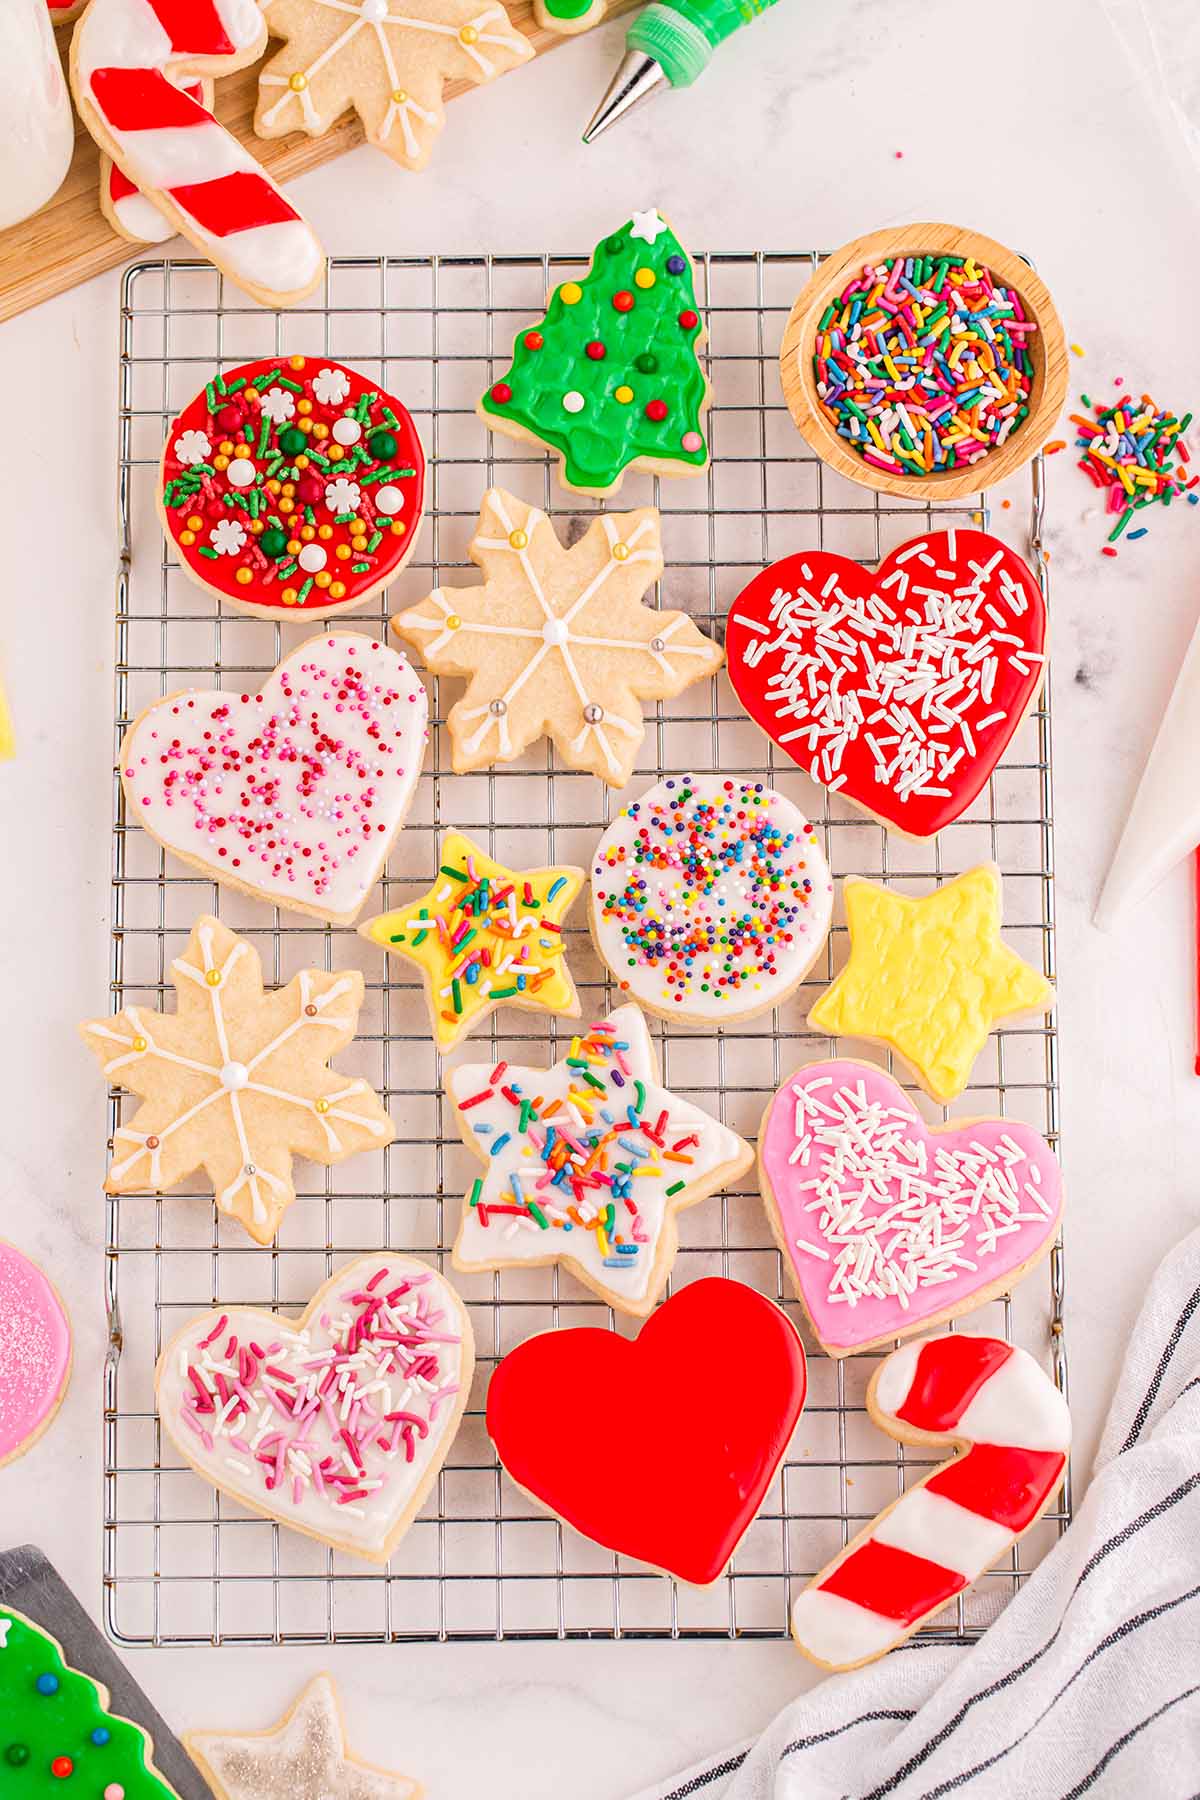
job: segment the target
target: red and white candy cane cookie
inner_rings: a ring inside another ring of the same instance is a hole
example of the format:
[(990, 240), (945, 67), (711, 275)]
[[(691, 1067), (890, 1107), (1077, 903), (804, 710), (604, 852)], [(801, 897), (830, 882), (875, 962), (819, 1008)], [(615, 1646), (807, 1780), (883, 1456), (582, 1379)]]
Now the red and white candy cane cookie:
[(920, 1446), (951, 1442), (966, 1451), (929, 1474), (878, 1515), (797, 1597), (792, 1610), (791, 1633), (802, 1652), (815, 1662), (834, 1671), (858, 1667), (890, 1651), (991, 1566), (1036, 1523), (1064, 1479), (1071, 1438), (1070, 1416), (1063, 1395), (1031, 1356), (1001, 1340), (948, 1333), (898, 1349), (876, 1370), (867, 1392), (867, 1408), (874, 1421), (893, 1438)]
[[(102, 155), (100, 161), (99, 197), (102, 212), (118, 235), (133, 243), (154, 244), (167, 242), (175, 233), (175, 227), (107, 155)], [(213, 106), (214, 84), (210, 79), (195, 79), (180, 82), (181, 90), (210, 112)]]
[(1047, 608), (1029, 566), (1000, 540), (973, 529), (928, 532), (893, 551), (873, 572), (842, 556), (816, 550), (792, 554), (754, 577), (729, 608), (726, 637), (727, 670), (740, 702), (766, 735), (817, 781), (904, 836), (926, 839), (961, 816), (982, 790), (1043, 686)]
[(413, 419), (402, 403), (354, 371), (325, 357), (296, 356), (258, 360), (214, 376), (170, 425), (162, 457), (158, 501), (161, 520), (187, 571), (205, 587), (259, 617), (311, 614), (327, 616), (359, 605), (393, 579), (410, 556), (424, 507), (425, 456)]
[(324, 274), (324, 256), (318, 238), (253, 156), (179, 82), (181, 77), (228, 75), (256, 60), (267, 44), (267, 27), (256, 0), (92, 0), (72, 35), (70, 71), (72, 89), (81, 118), (99, 147), (184, 236), (249, 294), (271, 307), (295, 303), (312, 293)]

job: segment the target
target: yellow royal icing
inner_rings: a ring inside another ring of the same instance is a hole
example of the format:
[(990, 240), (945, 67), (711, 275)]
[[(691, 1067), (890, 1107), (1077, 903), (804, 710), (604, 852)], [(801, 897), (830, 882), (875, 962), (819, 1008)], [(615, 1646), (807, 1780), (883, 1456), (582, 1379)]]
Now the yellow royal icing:
[(810, 1010), (809, 1024), (833, 1035), (873, 1040), (892, 1048), (910, 1064), (925, 1090), (938, 1102), (950, 1101), (964, 1090), (974, 1062), (995, 1023), (1014, 1014), (1048, 1009), (1054, 1001), (1051, 984), (1000, 940), (1001, 893), (999, 872), (993, 864), (982, 864), (920, 899), (907, 897), (865, 880), (847, 880), (844, 891), (851, 950), (847, 965)]

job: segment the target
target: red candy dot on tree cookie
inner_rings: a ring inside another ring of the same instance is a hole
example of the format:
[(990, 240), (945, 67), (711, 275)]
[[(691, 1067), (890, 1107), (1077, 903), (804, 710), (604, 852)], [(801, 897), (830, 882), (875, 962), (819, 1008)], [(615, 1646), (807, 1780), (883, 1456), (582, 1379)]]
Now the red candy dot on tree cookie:
[(602, 360), (606, 355), (606, 346), (598, 340), (592, 340), (586, 346), (586, 354), (592, 360)]
[(655, 422), (660, 422), (667, 417), (668, 409), (666, 402), (661, 399), (654, 399), (647, 403), (645, 410), (646, 417)]
[(502, 381), (495, 384), (490, 392), (493, 400), (500, 404), (505, 404), (512, 399), (512, 390), (508, 383)]
[(634, 305), (634, 296), (629, 290), (621, 290), (613, 295), (612, 305), (619, 312), (630, 312)]
[(540, 350), (545, 342), (542, 332), (531, 330), (524, 335), (524, 343), (526, 348), (532, 351)]
[(679, 314), (679, 325), (686, 330), (694, 329), (699, 322), (698, 314), (690, 309), (686, 309)]

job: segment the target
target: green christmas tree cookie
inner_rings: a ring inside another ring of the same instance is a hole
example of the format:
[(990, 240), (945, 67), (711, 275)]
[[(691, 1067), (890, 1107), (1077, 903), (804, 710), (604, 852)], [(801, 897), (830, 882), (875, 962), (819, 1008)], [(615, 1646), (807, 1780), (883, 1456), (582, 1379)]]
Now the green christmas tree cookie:
[(544, 444), (558, 454), (562, 484), (576, 492), (604, 496), (614, 492), (629, 466), (668, 476), (703, 472), (710, 452), (700, 424), (712, 391), (697, 356), (706, 336), (696, 303), (691, 261), (666, 221), (654, 209), (639, 213), (597, 247), (584, 280), (563, 282), (553, 292), (541, 324), (521, 331), (515, 340), (511, 368), (482, 396), (478, 409), (488, 426), (512, 436)]
[(140, 1727), (107, 1711), (108, 1690), (66, 1665), (58, 1642), (23, 1615), (0, 1607), (0, 1795), (10, 1800), (126, 1800), (178, 1800), (174, 1789), (152, 1768), (150, 1742)]

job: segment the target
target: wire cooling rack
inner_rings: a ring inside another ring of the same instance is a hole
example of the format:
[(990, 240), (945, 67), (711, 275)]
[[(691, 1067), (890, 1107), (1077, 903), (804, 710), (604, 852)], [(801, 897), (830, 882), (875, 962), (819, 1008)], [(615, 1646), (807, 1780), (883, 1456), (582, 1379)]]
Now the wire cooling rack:
[[(421, 1254), (447, 1269), (462, 1196), (474, 1171), (443, 1094), (419, 982), (347, 929), (330, 929), (224, 890), (190, 872), (127, 819), (114, 764), (130, 717), (160, 695), (191, 686), (240, 688), (313, 630), (239, 615), (189, 580), (166, 549), (153, 504), (156, 467), (169, 419), (219, 366), (289, 352), (324, 353), (350, 363), (401, 396), (416, 417), (430, 457), (430, 508), (413, 561), (373, 610), (341, 619), (380, 634), (399, 605), (466, 566), (465, 552), (484, 488), (495, 479), (544, 506), (577, 537), (597, 504), (567, 494), (543, 457), (491, 435), (474, 415), (475, 398), (504, 366), (517, 326), (540, 316), (546, 291), (587, 259), (575, 256), (334, 260), (321, 296), (285, 316), (246, 306), (209, 266), (190, 262), (140, 262), (126, 273), (119, 335), (120, 564), (117, 583), (110, 1004), (173, 1005), (168, 970), (201, 910), (215, 911), (258, 943), (269, 980), (284, 982), (301, 967), (363, 967), (368, 989), (359, 1037), (339, 1061), (382, 1093), (397, 1128), (396, 1142), (328, 1171), (297, 1165), (299, 1196), (270, 1250), (218, 1216), (209, 1192), (106, 1200), (109, 1351), (104, 1378), (104, 1613), (109, 1634), (125, 1645), (454, 1639), (784, 1637), (790, 1597), (905, 1482), (906, 1472), (929, 1467), (880, 1436), (865, 1414), (865, 1390), (879, 1354), (832, 1361), (810, 1347), (809, 1401), (792, 1445), (729, 1573), (711, 1589), (683, 1587), (597, 1548), (539, 1511), (498, 1469), (482, 1420), (488, 1377), (497, 1360), (525, 1336), (552, 1325), (606, 1321), (629, 1330), (560, 1269), (453, 1277), (469, 1305), (480, 1355), (469, 1411), (430, 1500), (384, 1569), (327, 1550), (245, 1512), (184, 1467), (159, 1428), (152, 1371), (161, 1345), (190, 1316), (220, 1301), (299, 1308), (314, 1288), (353, 1255), (383, 1247)], [(628, 476), (617, 503), (660, 505), (667, 570), (660, 589), (718, 635), (728, 605), (753, 570), (812, 543), (869, 562), (922, 529), (990, 516), (986, 498), (934, 509), (890, 501), (832, 475), (815, 460), (791, 424), (778, 385), (777, 342), (795, 294), (820, 260), (818, 254), (711, 254), (696, 258), (716, 396), (709, 420), (713, 463), (704, 478), (662, 483)], [(965, 818), (927, 845), (900, 841), (828, 795), (786, 761), (743, 716), (724, 674), (657, 707), (626, 799), (666, 772), (714, 768), (766, 778), (819, 823), (834, 876), (867, 875), (917, 893), (989, 856), (1002, 865), (1008, 941), (1054, 976), (1050, 720), (1047, 702), (1026, 720), (1001, 768)], [(453, 776), (442, 722), (448, 696), (432, 683), (434, 730), (413, 811), (363, 917), (404, 901), (432, 881), (444, 826), (475, 833), (493, 854), (517, 863), (571, 862), (586, 867), (600, 832), (622, 802), (591, 776), (562, 769), (540, 745), (520, 762), (471, 777)], [(827, 950), (802, 989), (772, 1015), (704, 1034), (655, 1025), (666, 1082), (752, 1138), (767, 1097), (802, 1062), (830, 1053), (804, 1017), (819, 990), (845, 958), (840, 906)], [(752, 1177), (682, 1215), (675, 1285), (715, 1272), (746, 1281), (784, 1305), (800, 1321)], [(1056, 1142), (1058, 1133), (1057, 1042), (1051, 1021), (994, 1033), (956, 1110), (1025, 1119)], [(1012, 1299), (994, 1302), (970, 1318), (1045, 1355), (1065, 1389), (1061, 1249)], [(1069, 1517), (1069, 1497), (932, 1630), (939, 1635), (975, 1634), (996, 1614)], [(501, 1011), (466, 1053), (552, 1062), (570, 1036), (571, 1023)], [(996, 521), (1017, 547), (1032, 552), (1043, 584), (1041, 464)], [(599, 1016), (614, 1000), (578, 907), (567, 940), (586, 1016)], [(137, 1104), (110, 1091), (110, 1133)]]

